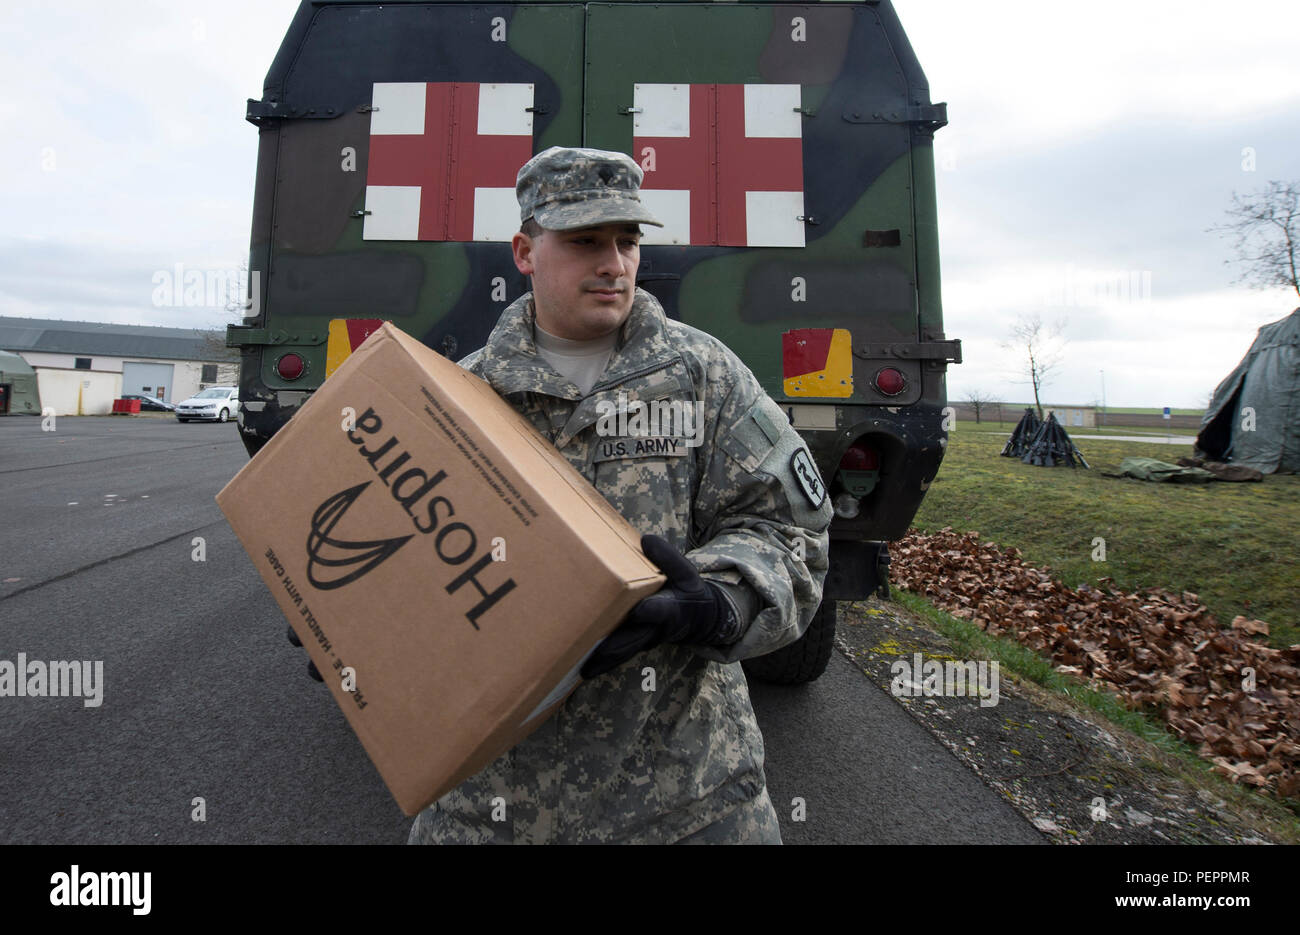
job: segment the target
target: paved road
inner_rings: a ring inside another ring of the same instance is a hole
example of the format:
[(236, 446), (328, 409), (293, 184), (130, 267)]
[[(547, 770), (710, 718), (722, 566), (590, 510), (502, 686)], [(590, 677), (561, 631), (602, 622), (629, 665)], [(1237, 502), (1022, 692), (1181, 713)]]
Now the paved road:
[[(402, 843), (409, 827), (325, 688), (305, 678), (303, 655), (284, 640), (285, 622), (212, 498), (247, 460), (234, 425), (179, 424), (167, 418), (60, 417), (54, 432), (43, 432), (36, 417), (0, 419), (0, 660), (103, 660), (103, 704), (88, 708), (77, 698), (0, 697), (0, 843), (287, 842)], [(1041, 842), (1043, 837), (958, 762), (886, 694), (837, 655), (824, 678), (794, 689), (754, 685), (753, 696), (767, 744), (769, 783), (788, 843), (882, 843)], [(192, 821), (195, 797), (203, 798), (207, 821)], [(795, 797), (803, 799), (806, 820), (792, 821)], [(206, 561), (194, 561), (195, 537), (202, 537)]]

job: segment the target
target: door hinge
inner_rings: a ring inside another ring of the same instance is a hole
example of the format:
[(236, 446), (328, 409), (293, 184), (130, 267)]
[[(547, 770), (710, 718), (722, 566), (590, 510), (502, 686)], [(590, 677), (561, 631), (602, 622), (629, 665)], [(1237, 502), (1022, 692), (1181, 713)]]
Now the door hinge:
[(932, 131), (947, 125), (948, 121), (945, 102), (933, 104), (904, 105), (897, 101), (886, 101), (856, 105), (842, 115), (846, 122), (860, 124), (915, 124)]
[(885, 344), (861, 344), (853, 350), (854, 356), (867, 359), (893, 358), (903, 360), (935, 360), (958, 364), (962, 363), (961, 344), (960, 339), (952, 339), (922, 342), (896, 342)]
[(332, 119), (340, 114), (340, 109), (330, 106), (321, 106), (299, 107), (272, 100), (266, 101), (247, 99), (245, 119), (256, 126), (262, 127), (268, 125), (273, 121), (293, 118), (298, 119)]
[(313, 333), (291, 333), (283, 329), (271, 329), (257, 326), (227, 325), (226, 347), (257, 346), (273, 346), (283, 344), (292, 344), (298, 346), (309, 346), (318, 345), (326, 342), (328, 335)]

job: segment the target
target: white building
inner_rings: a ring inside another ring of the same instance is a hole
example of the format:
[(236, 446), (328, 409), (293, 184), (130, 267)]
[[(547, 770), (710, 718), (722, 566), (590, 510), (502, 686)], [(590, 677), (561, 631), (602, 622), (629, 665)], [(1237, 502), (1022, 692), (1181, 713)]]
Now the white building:
[(223, 356), (207, 332), (200, 330), (0, 316), (0, 349), (18, 354), (36, 371), (43, 410), (54, 409), (56, 415), (90, 415), (111, 413), (113, 401), (123, 395), (145, 395), (176, 404), (210, 385), (237, 386), (239, 363)]

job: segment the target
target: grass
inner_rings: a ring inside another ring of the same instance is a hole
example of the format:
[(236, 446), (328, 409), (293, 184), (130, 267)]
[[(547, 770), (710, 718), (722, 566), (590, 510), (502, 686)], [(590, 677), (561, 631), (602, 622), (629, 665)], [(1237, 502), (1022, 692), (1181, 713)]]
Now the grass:
[[(1144, 414), (1161, 415), (1164, 407), (1118, 407), (1108, 406), (1105, 411), (1114, 413), (1135, 414)], [(1198, 409), (1171, 408), (1171, 415), (1201, 415), (1206, 411), (1204, 408)]]
[(1259, 810), (1277, 823), (1273, 828), (1288, 843), (1300, 843), (1300, 823), (1296, 819), (1300, 804), (1277, 802), (1246, 788), (1234, 785), (1211, 771), (1212, 764), (1199, 756), (1192, 746), (1176, 736), (1153, 714), (1129, 708), (1111, 694), (1093, 688), (1080, 680), (1057, 673), (1047, 659), (1009, 639), (991, 636), (968, 621), (959, 619), (932, 605), (922, 597), (900, 589), (893, 589), (891, 599), (927, 620), (951, 642), (958, 657), (985, 659), (998, 662), (1000, 667), (1053, 691), (1066, 695), (1075, 703), (1084, 705), (1153, 745), (1177, 764), (1176, 773), (1203, 788), (1208, 788), (1238, 805)]
[[(949, 434), (948, 453), (913, 523), (919, 529), (933, 532), (947, 525), (959, 531), (977, 531), (984, 540), (1021, 550), (1024, 560), (1050, 568), (1056, 577), (1072, 587), (1110, 577), (1124, 590), (1152, 587), (1195, 592), (1224, 626), (1239, 614), (1270, 623), (1270, 644), (1279, 648), (1300, 642), (1300, 567), (1295, 532), (1300, 526), (1300, 475), (1269, 475), (1260, 483), (1161, 484), (1103, 477), (1102, 472), (1115, 472), (1124, 456), (1144, 456), (1172, 462), (1192, 451), (1188, 446), (1088, 439), (1085, 432), (1074, 433), (1093, 470), (1036, 467), (998, 456), (1006, 438), (982, 432), (1010, 431), (996, 424), (964, 422)], [(1093, 561), (1095, 538), (1105, 539), (1105, 561)]]
[(1056, 672), (1051, 661), (1038, 653), (1011, 640), (991, 636), (972, 623), (959, 619), (932, 605), (923, 598), (908, 591), (891, 591), (891, 597), (906, 608), (927, 618), (954, 645), (954, 655), (960, 658), (979, 658), (999, 662), (1000, 666), (1016, 673), (1046, 688), (1069, 695), (1097, 711), (1168, 753), (1178, 753), (1190, 748), (1165, 728), (1141, 713), (1125, 706), (1115, 697)]

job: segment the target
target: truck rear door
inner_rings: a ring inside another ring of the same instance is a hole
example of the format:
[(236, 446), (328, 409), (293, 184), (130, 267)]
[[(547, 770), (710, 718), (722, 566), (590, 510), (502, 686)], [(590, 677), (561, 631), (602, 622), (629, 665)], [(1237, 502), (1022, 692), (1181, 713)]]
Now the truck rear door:
[(669, 226), (646, 237), (643, 250), (645, 286), (660, 296), (670, 314), (724, 339), (745, 360), (774, 399), (906, 404), (919, 400), (922, 383), (917, 361), (900, 362), (908, 383), (905, 393), (885, 398), (853, 364), (852, 342), (913, 343), (920, 338), (911, 152), (907, 81), (872, 5), (695, 4), (684, 6), (592, 3), (586, 9), (585, 144), (630, 153), (646, 171), (642, 197)]
[[(644, 197), (668, 228), (647, 230), (638, 282), (658, 296), (670, 315), (718, 336), (737, 352), (803, 433), (829, 485), (858, 501), (839, 514), (832, 534), (858, 541), (902, 535), (942, 457), (945, 363), (957, 356), (955, 342), (943, 342), (934, 200), (933, 131), (945, 122), (889, 3), (365, 3), (304, 0), (247, 118), (260, 129), (250, 266), (254, 309), (246, 323), (228, 329), (228, 343), (242, 348), (240, 429), (253, 453), (383, 319), (456, 359), (482, 345), (503, 308), (527, 288), (505, 245), (519, 222), (513, 196), (514, 171), (530, 155), (552, 145), (586, 145), (631, 153), (645, 170)], [(838, 475), (846, 457), (859, 467), (852, 477)]]

